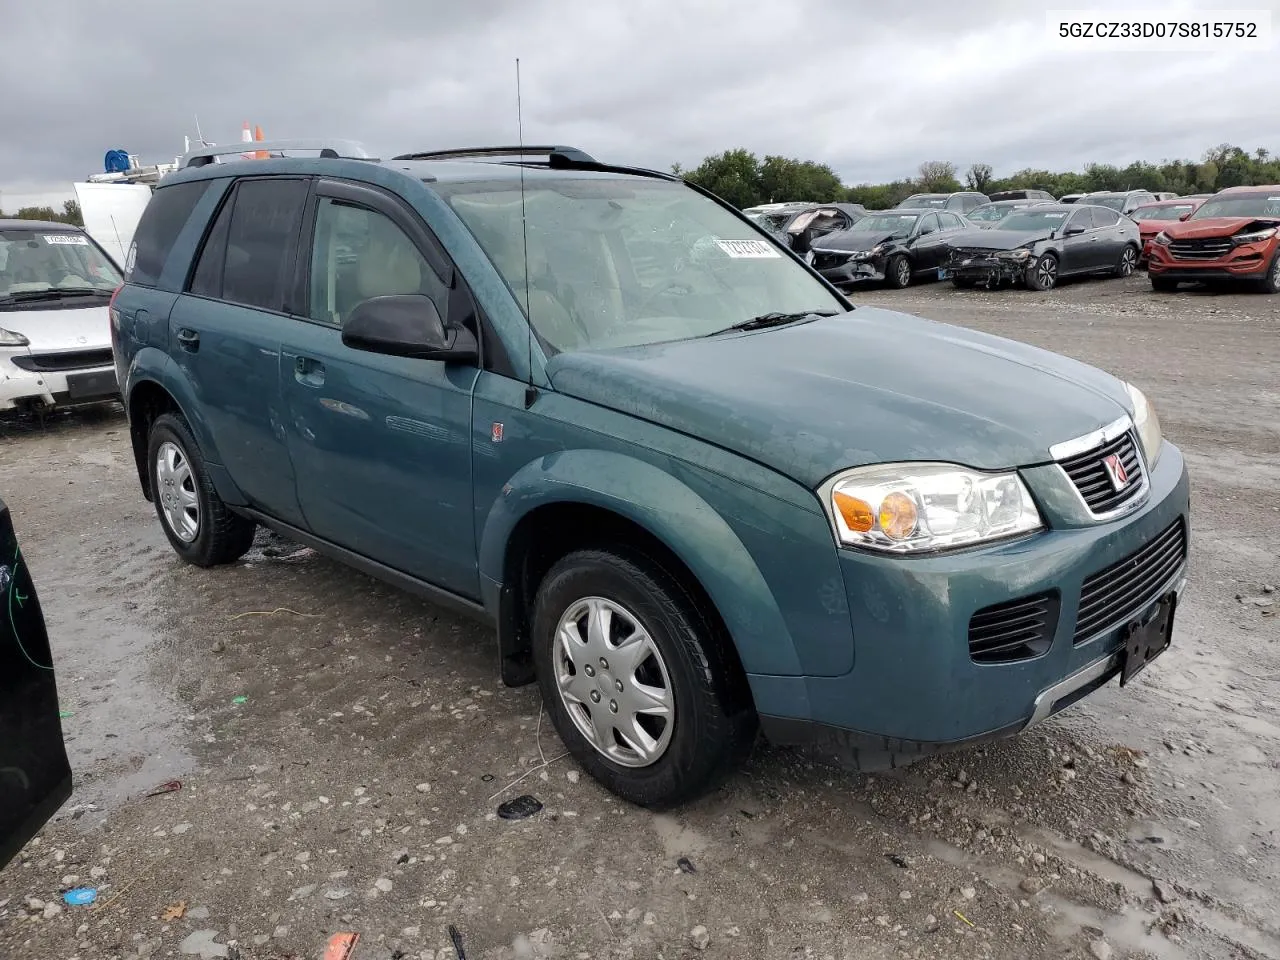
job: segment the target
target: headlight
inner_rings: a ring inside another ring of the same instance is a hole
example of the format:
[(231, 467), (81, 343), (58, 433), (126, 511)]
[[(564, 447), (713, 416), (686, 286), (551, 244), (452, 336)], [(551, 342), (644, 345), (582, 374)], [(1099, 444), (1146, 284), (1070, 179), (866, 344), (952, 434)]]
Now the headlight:
[(1162, 245), (1166, 246), (1170, 244), (1171, 240), (1167, 233), (1161, 230), (1153, 239), (1153, 242)]
[(22, 334), (2, 328), (0, 328), (0, 346), (17, 347), (29, 346), (29, 341), (27, 337)]
[(1012, 250), (1001, 251), (996, 254), (997, 258), (1008, 259), (1027, 259), (1031, 254), (1031, 249), (1022, 247)]
[(1272, 227), (1261, 230), (1233, 235), (1231, 239), (1234, 244), (1238, 245), (1256, 242), (1264, 241), (1273, 237), (1277, 234), (1277, 228)]
[(1154, 466), (1159, 454), (1162, 442), (1162, 433), (1160, 424), (1154, 408), (1139, 389), (1126, 382), (1125, 386), (1133, 406), (1133, 418), (1148, 466)]
[(853, 469), (832, 479), (821, 488), (821, 495), (840, 542), (887, 553), (912, 554), (970, 545), (1029, 533), (1043, 528), (1043, 521), (1023, 482), (1015, 472), (983, 473), (946, 463), (901, 463)]

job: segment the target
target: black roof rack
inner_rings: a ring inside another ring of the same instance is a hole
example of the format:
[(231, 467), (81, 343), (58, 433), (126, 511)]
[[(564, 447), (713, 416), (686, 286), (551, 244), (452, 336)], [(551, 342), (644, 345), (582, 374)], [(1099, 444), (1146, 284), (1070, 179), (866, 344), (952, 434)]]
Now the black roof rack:
[(359, 142), (348, 140), (310, 139), (289, 139), (291, 140), (249, 141), (218, 146), (214, 145), (202, 146), (192, 150), (182, 157), (179, 164), (180, 168), (201, 167), (213, 163), (216, 157), (261, 152), (277, 154), (287, 151), (315, 151), (323, 158), (373, 159)]
[(597, 162), (594, 158), (578, 148), (560, 145), (548, 146), (528, 146), (502, 146), (448, 149), (444, 150), (410, 153), (397, 156), (393, 160), (432, 160), (510, 157), (514, 158), (546, 156), (549, 165), (553, 167), (581, 164), (593, 164)]

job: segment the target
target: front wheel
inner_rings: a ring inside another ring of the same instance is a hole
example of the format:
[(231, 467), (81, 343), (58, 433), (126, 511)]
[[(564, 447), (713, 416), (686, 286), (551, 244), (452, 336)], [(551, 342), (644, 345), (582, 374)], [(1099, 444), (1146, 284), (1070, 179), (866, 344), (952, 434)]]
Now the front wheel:
[(1114, 271), (1115, 276), (1119, 278), (1126, 278), (1130, 276), (1136, 267), (1138, 259), (1138, 251), (1133, 246), (1126, 246), (1123, 251), (1117, 264)]
[(910, 262), (905, 255), (896, 255), (887, 263), (885, 274), (887, 283), (891, 288), (901, 289), (906, 287), (910, 284), (912, 276), (912, 270)]
[(533, 621), (534, 663), (544, 703), (563, 742), (581, 765), (604, 786), (627, 801), (646, 807), (670, 807), (712, 789), (744, 760), (755, 739), (757, 722), (741, 668), (727, 642), (676, 578), (644, 556), (606, 550), (580, 550), (555, 563), (538, 588)]
[(1273, 258), (1271, 265), (1266, 277), (1259, 282), (1259, 290), (1263, 293), (1273, 294), (1280, 293), (1280, 249)]
[(232, 562), (242, 556), (252, 544), (256, 526), (254, 522), (233, 513), (219, 497), (207, 472), (201, 453), (185, 421), (175, 414), (162, 414), (152, 424), (149, 435), (148, 456), (154, 504), (164, 532), (180, 558), (196, 566), (209, 567)]
[(1058, 260), (1052, 253), (1046, 253), (1041, 256), (1029, 266), (1026, 276), (1026, 283), (1032, 290), (1043, 291), (1051, 290), (1056, 284), (1058, 273)]

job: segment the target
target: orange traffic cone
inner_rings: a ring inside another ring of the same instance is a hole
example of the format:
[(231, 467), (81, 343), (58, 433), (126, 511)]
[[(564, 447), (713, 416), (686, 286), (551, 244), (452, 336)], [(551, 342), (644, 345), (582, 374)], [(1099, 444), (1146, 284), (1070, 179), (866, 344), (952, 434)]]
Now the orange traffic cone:
[[(254, 129), (254, 140), (258, 142), (264, 141), (263, 131), (261, 125), (256, 125)], [(265, 159), (270, 157), (270, 151), (260, 150), (255, 152), (255, 157), (259, 159)]]

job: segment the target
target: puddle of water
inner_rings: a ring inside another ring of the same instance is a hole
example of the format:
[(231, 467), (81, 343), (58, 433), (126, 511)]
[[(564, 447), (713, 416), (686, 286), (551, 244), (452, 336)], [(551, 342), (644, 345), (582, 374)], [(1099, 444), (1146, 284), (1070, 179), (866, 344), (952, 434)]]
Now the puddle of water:
[(1104, 937), (1114, 946), (1125, 952), (1141, 952), (1161, 960), (1190, 960), (1190, 954), (1158, 933), (1149, 933), (1147, 928), (1154, 918), (1145, 912), (1129, 911), (1114, 913), (1084, 906), (1046, 891), (1039, 896), (1042, 910), (1053, 917), (1051, 928), (1054, 935), (1063, 939), (1073, 937), (1087, 926), (1102, 931)]

